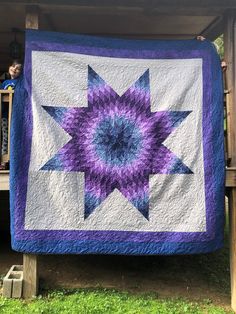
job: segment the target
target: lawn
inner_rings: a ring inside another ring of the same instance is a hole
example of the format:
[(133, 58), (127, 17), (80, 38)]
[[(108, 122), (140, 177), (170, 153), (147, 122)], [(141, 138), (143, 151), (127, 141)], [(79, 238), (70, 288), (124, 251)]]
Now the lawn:
[(88, 289), (82, 289), (78, 290), (65, 290), (57, 291), (38, 297), (30, 302), (0, 298), (0, 314), (26, 314), (40, 313), (57, 314), (61, 313), (68, 314), (72, 314), (76, 313), (81, 314), (131, 314), (181, 314), (185, 313), (192, 314), (206, 313), (213, 314), (234, 313), (232, 311), (224, 309), (218, 306), (214, 306), (210, 300), (204, 300), (201, 302), (192, 302), (182, 299), (160, 299), (155, 295), (133, 295), (113, 290), (101, 289), (94, 290)]

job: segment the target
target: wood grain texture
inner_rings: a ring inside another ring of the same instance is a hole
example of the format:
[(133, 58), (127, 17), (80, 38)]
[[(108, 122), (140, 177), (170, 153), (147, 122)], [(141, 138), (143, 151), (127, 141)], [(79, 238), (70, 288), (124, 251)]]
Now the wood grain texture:
[(0, 191), (9, 191), (9, 171), (0, 171)]
[[(159, 7), (167, 9), (177, 9), (178, 7), (182, 7), (186, 9), (192, 9), (199, 8), (204, 9), (209, 7), (222, 9), (229, 8), (236, 8), (236, 4), (235, 0), (207, 0), (203, 1), (195, 0), (128, 0), (130, 1), (124, 0), (72, 0), (38, 0), (37, 3), (39, 5), (54, 5), (52, 6), (59, 5), (57, 6), (64, 5), (71, 6), (75, 5), (82, 6), (95, 6), (104, 8), (105, 7), (123, 7), (127, 8), (132, 7), (141, 7), (148, 8)], [(18, 4), (32, 4), (32, 0), (12, 0), (11, 3)], [(9, 1), (5, 0), (0, 0), (0, 3), (9, 3)]]
[[(7, 154), (2, 155), (2, 150), (0, 150), (0, 158), (1, 162), (9, 162), (10, 156), (10, 126), (11, 120), (12, 108), (13, 96), (14, 90), (0, 90), (0, 128), (1, 132), (0, 134), (2, 134), (2, 126), (1, 127), (2, 120), (1, 116), (2, 112), (2, 105), (3, 105), (8, 107), (8, 147)], [(3, 179), (4, 181), (4, 188), (2, 189), (9, 189), (9, 184), (6, 185), (6, 179), (5, 177), (1, 177), (1, 184), (3, 184)], [(2, 140), (2, 135), (0, 137), (0, 147), (2, 147), (1, 138)], [(0, 188), (1, 190), (1, 186)]]
[(226, 171), (226, 187), (236, 187), (236, 168), (234, 167), (230, 167), (232, 168), (227, 168)]
[[(32, 298), (32, 297), (37, 295), (38, 291), (38, 278), (37, 255), (31, 254), (23, 254), (23, 298), (27, 299)], [(25, 25), (27, 29), (28, 28), (38, 29), (39, 25), (39, 11), (37, 6), (27, 6), (26, 9)]]
[(37, 295), (38, 291), (38, 276), (37, 259), (37, 255), (29, 254), (24, 254), (23, 257), (23, 298), (28, 299), (29, 299)]
[[(236, 11), (230, 11), (225, 17), (224, 45), (225, 49), (225, 61), (227, 62), (226, 83), (226, 87), (229, 92), (226, 99), (227, 103), (227, 137), (228, 147), (230, 151), (230, 167), (236, 168), (236, 102), (235, 76), (236, 70), (236, 54), (235, 50), (236, 38), (236, 27), (235, 23), (236, 19)], [(236, 311), (236, 244), (236, 187), (231, 187), (229, 195), (229, 202), (230, 222), (229, 220), (230, 228), (230, 263), (231, 285), (231, 305), (233, 310)]]

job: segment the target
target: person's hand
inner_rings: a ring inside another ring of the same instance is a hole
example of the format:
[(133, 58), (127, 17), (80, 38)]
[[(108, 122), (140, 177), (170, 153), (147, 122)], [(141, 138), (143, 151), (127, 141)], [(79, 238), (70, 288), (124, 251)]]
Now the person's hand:
[(202, 36), (201, 37), (200, 35), (196, 37), (197, 40), (202, 41), (206, 40), (206, 38)]
[(221, 67), (223, 72), (225, 72), (227, 69), (227, 64), (225, 60), (222, 60), (221, 63)]

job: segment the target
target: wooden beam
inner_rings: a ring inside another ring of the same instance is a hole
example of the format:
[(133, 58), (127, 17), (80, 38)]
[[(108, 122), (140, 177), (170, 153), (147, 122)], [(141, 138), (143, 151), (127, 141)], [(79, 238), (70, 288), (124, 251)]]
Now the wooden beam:
[(26, 11), (25, 28), (28, 29), (38, 29), (39, 27), (39, 10), (38, 6), (30, 5), (28, 6), (26, 6)]
[[(230, 157), (230, 167), (236, 168), (236, 90), (235, 86), (236, 62), (236, 53), (235, 49), (236, 43), (236, 11), (232, 10), (225, 17), (224, 43), (225, 51), (225, 59), (227, 63), (226, 80), (226, 87), (229, 92), (227, 95), (227, 139)], [(230, 222), (229, 220), (230, 228), (230, 263), (231, 285), (231, 305), (233, 310), (236, 311), (236, 188), (235, 186), (230, 189), (229, 196), (229, 200)], [(234, 174), (232, 179), (234, 182)]]
[[(126, 16), (127, 15), (142, 15), (159, 17), (164, 15), (171, 16), (200, 16), (198, 17), (207, 16), (214, 16), (214, 17), (222, 15), (225, 9), (212, 7), (201, 8), (197, 7), (191, 8), (184, 8), (186, 7), (171, 5), (173, 6), (159, 6), (155, 7), (143, 6), (127, 6), (111, 5), (103, 6), (99, 5), (95, 6), (90, 4), (88, 1), (86, 5), (81, 5), (77, 2), (76, 4), (72, 4), (70, 5), (67, 1), (63, 4), (55, 4), (53, 8), (57, 11), (62, 11), (66, 12), (71, 11), (76, 12), (83, 14), (88, 14), (101, 15), (101, 14), (108, 15), (114, 15), (114, 14)], [(48, 13), (52, 13), (52, 3), (39, 5), (43, 12)]]
[[(235, 0), (201, 0), (144, 0), (94, 0), (38, 0), (34, 2), (39, 5), (44, 4), (59, 5), (63, 5), (67, 4), (68, 6), (72, 5), (87, 6), (101, 6), (99, 7), (109, 6), (138, 7), (166, 7), (172, 8), (170, 7), (176, 8), (180, 7), (191, 8), (205, 8), (212, 7), (225, 9), (226, 8), (236, 8)], [(11, 3), (28, 5), (32, 4), (33, 0), (11, 0)], [(9, 4), (9, 1), (5, 0), (0, 0), (0, 3), (4, 3)]]
[[(32, 298), (32, 297), (37, 295), (38, 291), (38, 276), (37, 259), (37, 255), (31, 254), (24, 254), (23, 257), (23, 298), (27, 299)], [(37, 6), (27, 6), (26, 9), (26, 14), (25, 25), (26, 29), (29, 28), (34, 29), (38, 29), (39, 25), (39, 11)]]
[(228, 187), (236, 187), (236, 167), (231, 167), (226, 169), (226, 179), (225, 186)]
[(231, 306), (235, 313), (236, 311), (236, 251), (236, 238), (235, 234), (236, 230), (236, 209), (235, 211), (236, 203), (236, 188), (232, 188), (229, 192), (229, 207), (230, 237), (230, 267), (231, 287)]
[(52, 14), (50, 13), (44, 13), (43, 16), (51, 32), (52, 31), (56, 31), (56, 28), (52, 18)]
[(224, 25), (223, 18), (220, 16), (219, 16), (209, 25), (199, 34), (212, 41), (214, 40), (221, 35), (224, 31)]
[(236, 165), (236, 161), (232, 159), (233, 150), (236, 149), (235, 139), (235, 132), (233, 122), (236, 111), (234, 104), (235, 99), (234, 95), (235, 91), (234, 82), (234, 61), (235, 63), (234, 56), (234, 17), (229, 13), (225, 19), (224, 40), (224, 51), (225, 55), (224, 58), (227, 64), (227, 70), (225, 74), (225, 87), (228, 91), (226, 95), (226, 109), (227, 131), (227, 141), (228, 159), (233, 162), (229, 165), (233, 167)]
[[(2, 102), (4, 102), (6, 107), (8, 107), (8, 114), (7, 125), (8, 123), (7, 131), (8, 135), (6, 136), (8, 137), (7, 142), (8, 147), (6, 152), (2, 156), (2, 152), (0, 152), (0, 158), (1, 162), (9, 162), (10, 156), (10, 125), (11, 121), (12, 105), (13, 96), (14, 90), (0, 90), (0, 127), (1, 131), (0, 133), (2, 138), (2, 118), (1, 114), (2, 110)], [(0, 148), (1, 146), (1, 141), (2, 139), (0, 139)], [(4, 182), (6, 183), (5, 179), (4, 177)]]
[(32, 297), (37, 295), (38, 291), (38, 276), (37, 259), (37, 255), (29, 254), (24, 254), (23, 257), (23, 298), (27, 299), (32, 298)]
[(0, 4), (10, 5), (14, 6), (31, 5), (34, 3), (43, 8), (50, 7), (75, 7), (80, 8), (87, 10), (91, 8), (93, 11), (100, 10), (112, 9), (119, 10), (143, 10), (149, 14), (161, 14), (182, 15), (203, 16), (222, 15), (226, 9), (231, 8), (236, 8), (235, 0), (210, 0), (202, 1), (196, 0), (192, 1), (188, 0), (136, 0), (88, 0), (39, 0), (35, 1), (29, 0), (11, 0), (10, 2), (6, 0), (0, 0)]

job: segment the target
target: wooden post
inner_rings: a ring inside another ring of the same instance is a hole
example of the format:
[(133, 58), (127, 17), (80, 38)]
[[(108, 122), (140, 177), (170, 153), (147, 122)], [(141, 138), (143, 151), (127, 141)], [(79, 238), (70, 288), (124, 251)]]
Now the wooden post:
[(7, 126), (8, 131), (7, 144), (8, 142), (7, 152), (3, 155), (1, 157), (1, 161), (4, 162), (9, 162), (10, 158), (10, 132), (11, 118), (12, 106), (13, 96), (14, 90), (4, 90), (0, 91), (0, 99), (1, 105), (2, 107), (2, 102), (4, 102), (6, 107), (8, 107), (8, 127)]
[(39, 27), (39, 10), (38, 6), (34, 5), (28, 5), (30, 6), (26, 6), (26, 13), (25, 28), (28, 29), (38, 29)]
[(38, 289), (38, 282), (37, 263), (37, 255), (29, 254), (24, 254), (23, 257), (23, 296), (25, 299), (32, 298), (32, 297), (37, 295)]
[[(236, 11), (232, 11), (227, 15), (225, 17), (224, 44), (225, 54), (225, 61), (227, 62), (226, 81), (226, 86), (229, 93), (227, 99), (227, 140), (229, 151), (230, 167), (236, 167), (236, 89), (235, 85), (236, 69), (236, 50), (235, 52), (236, 44)], [(230, 238), (230, 263), (231, 285), (231, 306), (234, 311), (236, 311), (236, 187), (231, 187), (229, 195), (229, 212)]]
[[(37, 259), (37, 255), (31, 254), (24, 254), (23, 257), (23, 298), (32, 298), (32, 297), (37, 295), (38, 289), (38, 278)], [(28, 29), (38, 29), (39, 25), (39, 11), (37, 6), (27, 6), (26, 9), (26, 13), (25, 28)]]

